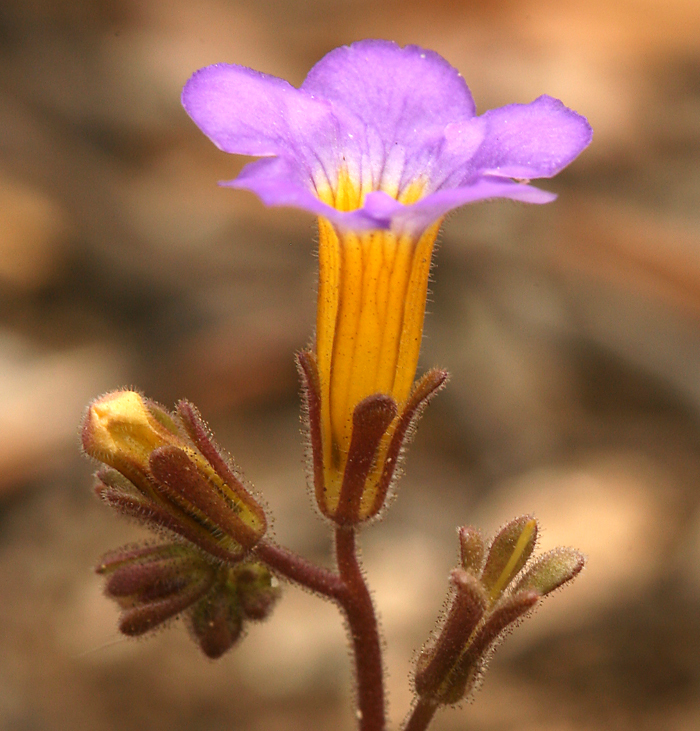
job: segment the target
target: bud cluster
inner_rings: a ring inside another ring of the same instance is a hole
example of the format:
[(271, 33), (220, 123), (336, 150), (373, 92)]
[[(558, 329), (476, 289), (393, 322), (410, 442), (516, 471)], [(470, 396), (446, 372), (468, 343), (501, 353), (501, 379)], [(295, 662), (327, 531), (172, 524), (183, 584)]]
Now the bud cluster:
[(503, 636), (530, 612), (544, 596), (575, 577), (583, 568), (585, 560), (581, 553), (572, 548), (557, 548), (547, 552), (536, 559), (530, 560), (536, 544), (538, 529), (537, 521), (532, 516), (522, 516), (506, 524), (487, 547), (478, 530), (471, 527), (459, 528), (461, 565), (453, 570), (450, 575), (451, 599), (443, 624), (432, 643), (425, 647), (418, 658), (415, 676), (415, 688), (419, 697), (434, 706), (456, 704), (478, 686), (490, 657)]
[(99, 398), (90, 405), (83, 424), (82, 441), (86, 453), (107, 466), (97, 473), (96, 493), (107, 503), (121, 513), (134, 518), (150, 528), (183, 537), (209, 555), (229, 563), (242, 560), (265, 534), (267, 522), (264, 510), (215, 443), (208, 428), (192, 404), (180, 400), (174, 415), (134, 391), (118, 391)]
[(232, 647), (241, 636), (246, 620), (259, 621), (268, 617), (279, 595), (276, 581), (268, 569), (259, 562), (243, 561), (229, 567), (212, 561), (194, 547), (181, 544), (165, 544), (156, 546), (128, 547), (105, 554), (96, 571), (106, 577), (105, 594), (117, 602), (121, 609), (119, 629), (126, 636), (140, 636), (160, 626), (165, 622), (181, 614), (185, 617), (193, 638), (208, 657), (217, 658)]

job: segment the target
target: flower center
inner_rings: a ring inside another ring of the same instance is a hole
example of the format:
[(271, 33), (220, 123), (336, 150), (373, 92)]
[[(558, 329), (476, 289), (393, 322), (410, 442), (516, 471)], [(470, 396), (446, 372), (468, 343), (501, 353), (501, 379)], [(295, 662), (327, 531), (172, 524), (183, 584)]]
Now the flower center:
[(402, 186), (398, 180), (394, 181), (392, 176), (383, 176), (377, 185), (367, 185), (364, 181), (358, 183), (345, 164), (339, 168), (336, 186), (332, 187), (327, 181), (317, 182), (316, 189), (319, 199), (325, 203), (342, 212), (347, 212), (359, 209), (364, 205), (366, 195), (373, 191), (382, 191), (404, 205), (409, 205), (418, 201), (425, 195), (426, 181), (420, 178)]

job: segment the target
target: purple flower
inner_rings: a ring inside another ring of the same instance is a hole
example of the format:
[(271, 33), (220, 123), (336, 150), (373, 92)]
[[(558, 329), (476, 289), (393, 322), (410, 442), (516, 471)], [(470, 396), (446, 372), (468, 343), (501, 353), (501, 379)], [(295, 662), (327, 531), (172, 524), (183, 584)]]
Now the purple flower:
[(412, 45), (402, 48), (390, 41), (368, 40), (335, 49), (314, 66), (299, 90), (285, 81), (238, 65), (217, 64), (197, 71), (186, 84), (182, 97), (183, 105), (194, 121), (219, 148), (230, 153), (265, 157), (246, 166), (237, 179), (224, 185), (252, 190), (268, 205), (298, 207), (324, 217), (340, 228), (356, 230), (379, 229), (419, 232), (457, 206), (484, 199), (502, 197), (532, 203), (546, 203), (556, 196), (522, 183), (531, 179), (552, 177), (567, 165), (590, 143), (592, 131), (586, 120), (552, 97), (542, 96), (527, 105), (513, 104), (476, 116), (473, 98), (461, 75), (439, 55)]
[(235, 65), (214, 65), (196, 72), (183, 89), (183, 106), (198, 125), (223, 151), (265, 158), (247, 165), (236, 180), (224, 184), (253, 191), (268, 205), (295, 206), (319, 216), (319, 286), (315, 350), (306, 361), (314, 462), (315, 491), (322, 514), (343, 525), (373, 518), (384, 506), (404, 437), (412, 420), (441, 382), (437, 376), (414, 383), (420, 348), (432, 251), (442, 217), (451, 209), (476, 200), (499, 197), (535, 203), (549, 202), (556, 196), (525, 184), (531, 178), (552, 177), (576, 157), (592, 139), (587, 120), (545, 95), (527, 105), (511, 105), (477, 116), (471, 94), (460, 74), (436, 53), (372, 39), (333, 50), (314, 67), (299, 90), (274, 77)]

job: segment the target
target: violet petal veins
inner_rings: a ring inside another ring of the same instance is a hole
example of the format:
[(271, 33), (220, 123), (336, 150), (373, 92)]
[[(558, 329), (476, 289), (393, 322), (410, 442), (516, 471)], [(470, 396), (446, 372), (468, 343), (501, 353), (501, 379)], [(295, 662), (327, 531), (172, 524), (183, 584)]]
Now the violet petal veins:
[[(592, 132), (587, 120), (551, 97), (542, 96), (529, 104), (514, 104), (476, 116), (474, 101), (462, 76), (439, 55), (412, 45), (402, 48), (389, 41), (367, 40), (333, 50), (314, 66), (299, 90), (280, 79), (238, 65), (218, 64), (196, 71), (183, 90), (182, 102), (190, 117), (217, 146), (225, 152), (269, 158), (248, 164), (236, 180), (224, 184), (253, 191), (269, 206), (293, 206), (324, 217), (340, 228), (357, 231), (379, 229), (418, 233), (457, 206), (489, 198), (509, 198), (535, 204), (553, 201), (554, 195), (517, 181), (551, 177), (564, 168), (590, 143)], [(338, 200), (337, 192), (350, 182), (357, 195)]]

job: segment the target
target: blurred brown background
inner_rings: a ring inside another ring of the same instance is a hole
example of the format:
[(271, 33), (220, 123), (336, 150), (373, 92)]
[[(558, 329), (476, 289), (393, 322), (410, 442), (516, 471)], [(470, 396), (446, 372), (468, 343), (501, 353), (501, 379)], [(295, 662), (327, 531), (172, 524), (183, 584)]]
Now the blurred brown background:
[(384, 521), (362, 537), (367, 569), (386, 630), (391, 716), (394, 728), (408, 707), (410, 657), (433, 626), (456, 555), (456, 524), (475, 523), (490, 531), (519, 512), (534, 511), (544, 525), (542, 549), (564, 542), (587, 552), (590, 566), (574, 586), (554, 598), (502, 648), (474, 705), (440, 713), (434, 729), (489, 731), (695, 730), (700, 727), (700, 6), (696, 0), (432, 0), (103, 0), (4, 0), (0, 10), (0, 728), (17, 730), (284, 731), (353, 728), (344, 632), (335, 609), (291, 588), (268, 625), (254, 627), (242, 646), (217, 663), (206, 662), (178, 625), (145, 642), (119, 640), (115, 613), (91, 570), (102, 552), (142, 536), (91, 497), (91, 466), (77, 455), (77, 425), (86, 401), (103, 391), (133, 383), (166, 405), (185, 395), (196, 402), (277, 515), (276, 538), (314, 558), (327, 561), (329, 542), (306, 494), (292, 353), (308, 341), (314, 324), (314, 221), (297, 211), (265, 210), (252, 195), (217, 188), (216, 181), (234, 177), (242, 162), (215, 150), (179, 108), (179, 89), (192, 71), (210, 62), (237, 62), (301, 83), (308, 68), (331, 48), (366, 36), (433, 47), (463, 72), (481, 110), (550, 93), (590, 118), (595, 142), (569, 170), (544, 186), (561, 194), (556, 203), (541, 207), (499, 202), (465, 208), (448, 219), (439, 251), (421, 362), (448, 367), (454, 378), (423, 420), (396, 503)]

